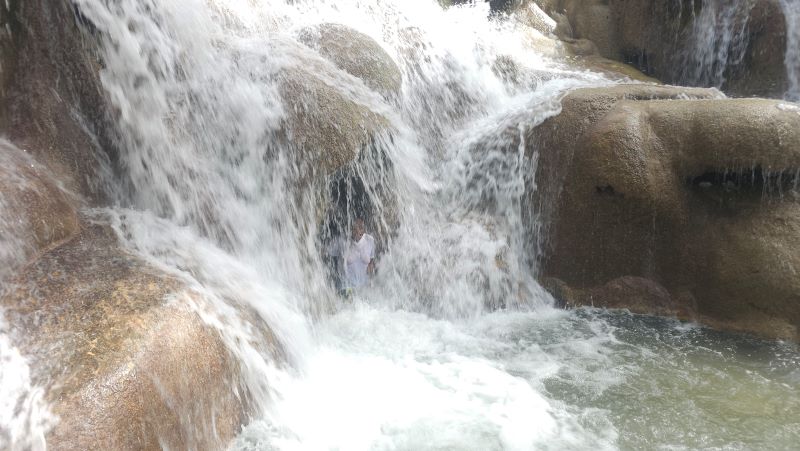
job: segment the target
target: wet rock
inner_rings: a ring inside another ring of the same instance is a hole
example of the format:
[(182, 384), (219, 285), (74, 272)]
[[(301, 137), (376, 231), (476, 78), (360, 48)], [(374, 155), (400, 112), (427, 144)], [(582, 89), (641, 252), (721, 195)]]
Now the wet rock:
[(685, 293), (697, 301), (697, 313), (702, 320), (725, 328), (748, 331), (766, 336), (796, 339), (800, 318), (800, 283), (794, 274), (800, 266), (800, 208), (793, 193), (800, 163), (800, 116), (775, 101), (759, 99), (722, 100), (714, 90), (645, 86), (620, 86), (573, 91), (564, 99), (562, 114), (546, 121), (531, 134), (529, 150), (539, 152), (538, 193), (532, 196), (532, 208), (548, 219), (551, 228), (544, 274), (564, 280), (569, 286), (584, 290), (603, 285), (619, 277), (632, 276), (653, 280), (674, 293)]
[[(526, 43), (540, 54), (550, 56), (565, 61), (568, 66), (576, 70), (588, 70), (601, 73), (613, 80), (630, 80), (648, 83), (660, 83), (659, 80), (646, 75), (633, 66), (605, 57), (599, 48), (597, 43), (589, 39), (573, 38), (569, 22), (552, 19), (563, 17), (556, 10), (558, 2), (538, 2), (526, 1), (511, 10), (512, 16), (518, 23), (530, 28), (531, 32), (526, 34)], [(528, 81), (533, 78), (530, 73), (524, 73), (509, 63), (517, 64), (512, 60), (508, 62), (509, 57), (501, 56), (493, 68), (495, 72), (501, 74), (505, 80), (522, 85), (518, 80)], [(543, 10), (537, 3), (541, 3), (550, 15)], [(563, 23), (567, 24), (568, 30), (563, 27)]]
[(641, 277), (629, 276), (624, 276), (612, 280), (601, 286), (584, 289), (570, 287), (562, 280), (555, 278), (547, 278), (542, 284), (564, 308), (573, 308), (583, 306), (614, 309), (626, 309), (634, 313), (677, 317), (681, 319), (695, 319), (696, 315), (691, 304), (688, 299), (674, 298), (668, 290), (655, 281)]
[[(689, 3), (647, 2), (627, 0), (614, 0), (611, 4), (618, 36), (619, 53), (623, 60), (640, 65), (644, 71), (670, 83), (696, 84), (710, 81), (690, 74), (695, 68), (683, 67), (689, 65), (696, 66), (697, 62), (691, 59), (691, 54), (699, 52), (694, 46), (694, 28), (703, 8), (712, 8), (711, 4), (694, 3), (694, 11)], [(743, 2), (739, 4), (740, 14), (731, 20), (738, 21), (744, 30), (742, 42), (744, 49), (741, 59), (725, 62), (727, 67), (721, 69), (722, 78), (712, 82), (721, 84), (722, 89), (733, 95), (781, 97), (787, 86), (784, 58), (786, 47), (786, 26), (779, 0), (759, 0), (749, 3)], [(723, 7), (729, 8), (735, 6), (720, 2)], [(728, 49), (732, 56), (736, 49)], [(672, 35), (674, 39), (663, 39)], [(703, 28), (710, 25), (698, 24)]]
[(63, 182), (70, 191), (84, 195), (90, 200), (101, 200), (103, 193), (98, 181), (98, 173), (105, 169), (114, 158), (112, 128), (108, 126), (110, 110), (99, 76), (101, 64), (97, 56), (97, 47), (87, 22), (76, 14), (76, 8), (71, 1), (29, 0), (4, 2), (0, 7), (0, 117), (0, 132), (19, 146), (30, 150), (34, 157)]
[(607, 1), (597, 0), (564, 0), (562, 5), (573, 31), (574, 37), (588, 39), (595, 43), (601, 56), (614, 59), (618, 57), (618, 46), (614, 25), (612, 21), (612, 11)]
[(388, 122), (385, 118), (374, 113), (367, 107), (347, 97), (341, 92), (321, 78), (297, 66), (280, 72), (278, 81), (282, 94), (287, 103), (288, 119), (283, 126), (287, 141), (301, 153), (301, 176), (305, 178), (309, 175), (326, 176), (354, 161), (362, 150), (370, 146), (377, 135), (388, 130)]
[(662, 84), (659, 80), (646, 75), (639, 70), (632, 66), (594, 54), (583, 54), (578, 53), (585, 49), (585, 44), (581, 43), (579, 47), (567, 43), (569, 51), (576, 55), (569, 61), (569, 65), (578, 69), (591, 71), (601, 73), (611, 80), (620, 81), (636, 81), (645, 83)]
[(550, 293), (555, 301), (555, 306), (561, 308), (570, 308), (580, 305), (576, 300), (577, 296), (574, 294), (572, 289), (563, 281), (555, 277), (545, 277), (540, 280), (540, 283), (545, 290)]
[(743, 59), (739, 64), (733, 65), (726, 76), (727, 80), (722, 88), (733, 95), (746, 96), (783, 97), (788, 87), (787, 72), (785, 62), (787, 43), (786, 19), (778, 0), (760, 0), (755, 4), (748, 17), (748, 45)]
[(448, 8), (456, 4), (460, 4), (464, 2), (460, 0), (437, 0), (441, 7), (444, 8)]
[(591, 41), (587, 39), (562, 39), (562, 42), (570, 54), (576, 56), (594, 56), (598, 55), (599, 51), (596, 45)]
[(524, 2), (516, 8), (512, 10), (513, 16), (518, 22), (535, 29), (546, 35), (555, 33), (558, 26), (558, 22), (545, 13), (535, 2)]
[(496, 58), (492, 66), (492, 72), (506, 83), (521, 90), (534, 90), (539, 83), (553, 78), (553, 74), (545, 71), (532, 69), (517, 62), (513, 57), (506, 55), (502, 55)]
[(521, 0), (487, 0), (490, 5), (490, 10), (494, 12), (501, 12), (511, 10), (520, 6), (523, 1)]
[[(562, 0), (521, 0), (518, 6), (508, 12), (516, 14), (526, 9), (532, 10), (537, 9), (548, 16), (555, 26), (551, 33), (562, 39), (571, 39), (575, 37), (573, 29), (565, 10)], [(537, 11), (537, 15), (541, 14)]]
[[(277, 82), (285, 103), (288, 114), (281, 131), (288, 147), (295, 149), (297, 158), (292, 166), (296, 171), (296, 177), (290, 177), (298, 203), (311, 202), (307, 207), (314, 212), (313, 221), (324, 229), (336, 222), (339, 230), (346, 230), (345, 224), (360, 216), (370, 221), (371, 232), (384, 246), (398, 225), (399, 213), (396, 193), (392, 190), (394, 174), (391, 161), (385, 153), (391, 139), (392, 130), (389, 121), (337, 87), (340, 80), (321, 64), (307, 61), (304, 67), (297, 66), (285, 69), (278, 74)], [(343, 192), (342, 186), (347, 186), (347, 193)]]
[[(495, 7), (498, 11), (508, 12), (520, 22), (547, 34), (551, 33), (565, 41), (565, 45), (569, 51), (575, 38), (593, 42), (600, 57), (610, 60), (632, 65), (648, 76), (672, 84), (719, 87), (731, 95), (782, 98), (788, 87), (787, 76), (784, 61), (787, 45), (787, 29), (780, 0), (754, 0), (747, 2), (674, 1), (608, 0), (523, 0), (497, 3)], [(743, 35), (727, 48), (718, 49), (726, 32), (715, 30), (709, 30), (720, 43), (700, 44), (708, 47), (708, 58), (715, 59), (725, 56), (727, 60), (721, 62), (699, 61), (697, 55), (703, 52), (697, 48), (696, 28), (706, 33), (711, 25), (699, 22), (703, 8), (738, 8), (740, 12), (733, 17), (729, 14), (717, 22), (732, 25)], [(614, 72), (606, 62), (588, 61), (588, 65), (606, 67), (601, 72)], [(582, 46), (572, 54), (586, 55), (589, 48)], [(640, 78), (628, 75), (632, 80)]]
[(191, 305), (202, 305), (202, 300), (184, 287), (182, 283), (120, 249), (112, 232), (104, 226), (84, 223), (80, 233), (68, 242), (47, 252), (17, 275), (11, 282), (13, 288), (0, 299), (5, 318), (20, 350), (30, 359), (33, 383), (47, 388), (46, 397), (59, 421), (47, 437), (49, 449), (222, 449), (234, 437), (245, 419), (247, 394), (240, 386), (237, 364), (215, 330), (205, 325)]
[(314, 49), (341, 69), (362, 80), (368, 87), (388, 98), (395, 98), (401, 89), (402, 77), (400, 70), (389, 54), (376, 42), (366, 35), (343, 25), (332, 23), (327, 23), (302, 30), (299, 34), (299, 40)]
[(78, 219), (75, 205), (77, 203), (62, 191), (47, 169), (35, 162), (27, 153), (5, 140), (0, 139), (0, 281), (35, 255), (72, 237), (78, 232)]
[[(634, 65), (649, 75), (669, 83), (715, 86), (719, 84), (724, 91), (736, 96), (755, 96), (782, 97), (787, 88), (786, 71), (784, 65), (786, 46), (786, 26), (779, 0), (756, 0), (752, 2), (739, 2), (740, 15), (725, 20), (736, 22), (743, 31), (741, 42), (743, 50), (741, 58), (732, 55), (738, 51), (732, 47), (727, 53), (717, 50), (714, 56), (730, 53), (732, 60), (724, 62), (718, 80), (706, 80), (693, 74), (700, 63), (692, 59), (699, 51), (696, 47), (694, 27), (706, 28), (711, 25), (696, 23), (704, 8), (715, 7), (708, 2), (673, 2), (630, 0), (559, 0), (544, 11), (565, 11), (573, 32), (572, 37), (588, 39), (596, 43), (602, 56)], [(724, 2), (718, 2), (724, 8), (734, 7)], [(721, 35), (721, 31), (710, 30)]]

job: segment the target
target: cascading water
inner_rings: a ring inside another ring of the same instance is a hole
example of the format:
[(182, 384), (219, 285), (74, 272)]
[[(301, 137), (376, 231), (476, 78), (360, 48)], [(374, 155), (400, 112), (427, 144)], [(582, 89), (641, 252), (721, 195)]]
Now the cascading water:
[[(217, 328), (239, 361), (255, 413), (233, 445), (233, 449), (571, 449), (747, 447), (768, 436), (776, 446), (796, 443), (797, 425), (769, 419), (799, 411), (800, 357), (789, 345), (734, 340), (675, 322), (591, 310), (559, 311), (535, 281), (536, 243), (526, 243), (521, 216), (523, 189), (532, 186), (536, 157), (525, 154), (525, 131), (559, 111), (559, 96), (570, 88), (611, 83), (597, 74), (570, 72), (529, 45), (518, 25), (488, 17), (488, 5), (480, 3), (443, 10), (435, 0), (171, 0), (77, 0), (80, 12), (96, 29), (104, 44), (103, 84), (117, 113), (122, 174), (111, 182), (118, 207), (90, 213), (97, 221), (110, 221), (127, 247), (183, 280), (209, 302), (198, 308), (210, 325)], [(339, 23), (370, 36), (398, 63), (404, 81), (396, 96), (382, 96), (302, 43), (299, 37), (322, 23)], [(384, 250), (373, 283), (348, 304), (335, 295), (322, 254), (328, 238), (365, 213)], [(367, 209), (330, 213), (330, 185), (344, 179), (349, 194), (360, 180)], [(249, 309), (271, 329), (284, 351), (286, 362), (275, 362), (242, 310)], [(497, 58), (512, 58), (531, 83), (517, 87), (496, 73)], [(777, 356), (766, 364), (740, 364), (747, 352)], [(768, 419), (755, 421), (746, 408), (750, 399), (759, 400)], [(361, 152), (353, 164), (333, 168), (339, 151)], [(704, 389), (712, 393), (705, 405), (692, 405), (681, 394), (701, 395)], [(314, 118), (319, 111), (337, 113), (358, 124), (350, 130), (338, 117)], [(356, 149), (316, 137), (333, 132)], [(718, 433), (720, 419), (743, 420)]]
[[(691, 10), (693, 15), (690, 28), (687, 32), (686, 47), (680, 51), (675, 66), (676, 73), (673, 78), (683, 84), (722, 88), (730, 75), (729, 71), (741, 64), (747, 54), (750, 43), (750, 14), (757, 2), (750, 0), (724, 1), (716, 0), (703, 0), (696, 9), (693, 1)], [(785, 63), (788, 87), (784, 97), (788, 100), (797, 100), (800, 96), (800, 3), (796, 0), (779, 0), (786, 27), (786, 44)]]
[(721, 88), (725, 83), (728, 70), (742, 62), (747, 50), (748, 42), (748, 24), (749, 14), (755, 2), (751, 0), (728, 1), (724, 0), (702, 0), (702, 5), (698, 12), (694, 15), (691, 28), (688, 32), (688, 41), (685, 49), (681, 52), (676, 69), (679, 73), (676, 79), (691, 86), (704, 86)]
[(786, 30), (787, 48), (785, 60), (789, 85), (785, 98), (794, 101), (800, 101), (800, 1), (796, 0), (781, 0), (781, 3), (786, 21)]

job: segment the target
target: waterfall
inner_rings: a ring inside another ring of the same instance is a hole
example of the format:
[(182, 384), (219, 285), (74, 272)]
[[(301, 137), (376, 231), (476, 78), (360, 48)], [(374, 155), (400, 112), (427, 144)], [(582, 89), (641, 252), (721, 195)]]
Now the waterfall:
[[(281, 287), (284, 308), (312, 316), (322, 303), (334, 301), (320, 255), (318, 237), (331, 234), (318, 209), (326, 205), (325, 148), (310, 167), (297, 156), (310, 151), (295, 144), (328, 131), (313, 122), (292, 131), (295, 110), (313, 111), (321, 102), (294, 91), (289, 82), (297, 77), (326, 88), (325, 96), (357, 109), (363, 127), (380, 118), (381, 127), (364, 146), (353, 168), (339, 168), (366, 181), (370, 221), (384, 240), (380, 280), (384, 301), (450, 318), (480, 315), (514, 298), (526, 305), (540, 302), (539, 290), (526, 266), (521, 237), (520, 200), (532, 164), (524, 154), (524, 131), (558, 111), (557, 97), (565, 88), (603, 79), (593, 74), (575, 74), (540, 84), (538, 91), (521, 93), (493, 73), (496, 58), (510, 55), (523, 62), (519, 70), (562, 71), (525, 46), (513, 24), (486, 21), (484, 4), (443, 11), (434, 1), (386, 2), (366, 7), (360, 2), (301, 2), (263, 1), (251, 5), (231, 0), (162, 2), (80, 0), (81, 11), (105, 37), (104, 85), (120, 115), (119, 130), (124, 172), (115, 194), (120, 206), (134, 211), (118, 215), (121, 233), (131, 246), (160, 261), (214, 278), (216, 273), (195, 255), (179, 251), (184, 245), (175, 236), (189, 236), (258, 271), (254, 284)], [(373, 37), (398, 62), (405, 81), (398, 100), (387, 100), (297, 40), (304, 30), (326, 21), (340, 22)], [(509, 137), (500, 132), (512, 127), (523, 140), (515, 152), (508, 153)], [(381, 186), (394, 197), (387, 202), (376, 189)], [(430, 18), (453, 25), (445, 31)], [(345, 227), (357, 211), (345, 214)], [(177, 228), (174, 233), (163, 230), (167, 223)], [(135, 217), (152, 225), (131, 224)], [(227, 297), (244, 298), (232, 291)]]
[[(748, 29), (751, 10), (757, 3), (752, 0), (724, 1), (720, 0), (703, 0), (699, 9), (692, 8), (693, 15), (690, 27), (686, 32), (687, 40), (677, 57), (674, 78), (684, 84), (693, 86), (724, 87), (730, 71), (742, 63), (748, 51), (750, 33)], [(786, 100), (797, 100), (800, 95), (800, 25), (800, 2), (793, 0), (780, 0), (779, 3), (785, 19), (786, 31), (786, 44), (785, 63), (788, 86), (785, 95)]]
[[(332, 235), (346, 231), (357, 215), (364, 215), (380, 242), (379, 270), (370, 288), (358, 294), (356, 301), (380, 309), (368, 315), (397, 315), (398, 324), (419, 322), (414, 313), (432, 318), (419, 326), (435, 335), (446, 322), (481, 318), (499, 308), (528, 311), (549, 306), (550, 299), (534, 280), (522, 232), (521, 197), (534, 172), (524, 141), (528, 129), (559, 111), (558, 96), (570, 87), (608, 82), (592, 73), (571, 73), (543, 57), (523, 39), (518, 24), (488, 20), (488, 4), (474, 4), (444, 10), (433, 0), (254, 2), (230, 0), (78, 0), (80, 12), (102, 35), (104, 51), (103, 84), (118, 115), (121, 179), (111, 181), (118, 206), (106, 212), (126, 245), (166, 270), (177, 274), (214, 302), (207, 315), (246, 368), (245, 382), (257, 405), (256, 416), (269, 420), (271, 441), (348, 447), (349, 440), (372, 440), (367, 433), (354, 431), (343, 442), (334, 430), (313, 440), (305, 429), (311, 424), (291, 412), (308, 401), (301, 391), (321, 389), (305, 378), (332, 372), (332, 366), (359, 364), (340, 352), (325, 358), (327, 342), (315, 346), (327, 313), (344, 308), (326, 274), (324, 248)], [(402, 88), (395, 97), (379, 94), (302, 42), (322, 23), (340, 23), (370, 37), (384, 49), (403, 74)], [(258, 312), (286, 350), (293, 376), (276, 367), (248, 331), (247, 322), (226, 306), (246, 305)], [(545, 417), (555, 408), (525, 384), (514, 389), (531, 404), (518, 406), (548, 423), (548, 433), (522, 437), (523, 442), (551, 437), (558, 423)], [(499, 57), (514, 60), (529, 83), (521, 89), (495, 73)], [(500, 385), (509, 377), (468, 358), (463, 365), (454, 361), (452, 370), (496, 373)], [(326, 211), (327, 205), (339, 206), (328, 189), (338, 179), (347, 185), (344, 211)], [(430, 369), (424, 364), (401, 371), (413, 380)], [(338, 154), (359, 152), (352, 164), (340, 166)], [(377, 365), (357, 376), (387, 377)], [(347, 379), (355, 376), (349, 366), (332, 375)], [(315, 118), (325, 107), (344, 116)], [(349, 148), (326, 138), (334, 132)], [(442, 405), (456, 408), (457, 399), (444, 399)], [(358, 387), (345, 380), (347, 394)], [(419, 397), (434, 388), (422, 386)], [(504, 423), (487, 417), (487, 425)]]
[[(561, 311), (537, 282), (542, 224), (523, 225), (524, 194), (536, 189), (537, 155), (527, 141), (530, 130), (560, 111), (562, 95), (573, 88), (611, 86), (607, 77), (571, 67), (553, 56), (556, 43), (532, 29), (490, 12), (486, 1), (443, 8), (437, 0), (73, 0), (102, 49), (102, 87), (112, 106), (118, 162), (114, 174), (102, 174), (111, 206), (81, 211), (92, 221), (110, 225), (125, 248), (197, 293), (191, 305), (209, 327), (218, 330), (243, 379), (233, 390), (247, 402), (248, 420), (231, 445), (232, 450), (512, 449), (723, 448), (738, 444), (717, 431), (720, 419), (753, 407), (729, 393), (754, 384), (771, 412), (791, 412), (800, 356), (782, 344), (745, 343), (746, 352), (782, 353), (776, 364), (732, 366), (741, 343), (677, 321), (586, 309)], [(25, 409), (0, 409), (0, 424), (16, 426), (10, 433), (0, 427), (0, 447), (38, 448), (52, 422), (39, 387), (32, 386), (25, 359), (8, 344), (0, 321), (0, 376), (14, 375), (13, 384), (0, 377), (0, 402), (12, 398)], [(349, 300), (337, 294), (329, 252), (360, 216), (378, 243), (377, 273)], [(744, 23), (721, 2), (701, 20), (716, 31), (697, 39), (709, 52), (694, 55), (707, 69), (691, 76), (721, 84), (725, 67), (741, 58)], [(764, 414), (766, 421), (735, 436), (746, 444), (784, 433), (787, 426)], [(692, 406), (682, 395), (693, 390), (719, 404)], [(0, 258), (11, 258), (22, 252), (0, 238)], [(266, 334), (282, 349), (276, 358)], [(0, 229), (8, 226), (0, 205)], [(362, 53), (366, 40), (376, 47)]]
[(677, 67), (678, 75), (677, 80), (692, 86), (722, 87), (726, 80), (727, 71), (742, 62), (747, 50), (748, 42), (748, 24), (749, 14), (754, 4), (754, 0), (702, 0), (702, 7), (694, 14), (688, 34), (688, 41), (679, 54)]
[(800, 101), (800, 1), (796, 0), (781, 0), (781, 3), (786, 21), (786, 29), (787, 47), (785, 61), (789, 85), (785, 97), (787, 100)]

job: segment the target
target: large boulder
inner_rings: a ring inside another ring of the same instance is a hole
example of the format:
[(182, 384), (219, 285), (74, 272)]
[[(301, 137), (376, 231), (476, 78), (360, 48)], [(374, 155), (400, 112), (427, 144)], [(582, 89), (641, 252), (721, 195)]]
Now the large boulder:
[(395, 98), (399, 93), (402, 81), (402, 76), (398, 67), (389, 54), (376, 42), (368, 36), (344, 25), (332, 23), (324, 23), (319, 25), (301, 30), (298, 37), (300, 41), (314, 49), (341, 69), (360, 79), (371, 89), (387, 98)]
[[(277, 41), (270, 44), (282, 46), (287, 53), (297, 56), (295, 60), (277, 72), (274, 80), (284, 101), (286, 115), (279, 132), (287, 148), (291, 149), (295, 157), (292, 167), (297, 173), (291, 178), (299, 201), (313, 200), (314, 204), (309, 206), (315, 213), (314, 221), (319, 225), (333, 220), (334, 215), (339, 223), (347, 217), (362, 215), (372, 217), (374, 227), (381, 229), (379, 235), (388, 239), (389, 230), (396, 226), (396, 194), (389, 189), (393, 175), (391, 163), (385, 152), (392, 138), (392, 128), (388, 118), (370, 109), (370, 99), (358, 97), (359, 93), (347, 89), (348, 83), (352, 83), (352, 78), (309, 55), (309, 50), (292, 42)], [(351, 202), (344, 208), (336, 202), (342, 184), (356, 191), (348, 193), (348, 198), (359, 198), (362, 208), (354, 208)]]
[(361, 150), (369, 146), (376, 135), (388, 130), (388, 122), (384, 117), (372, 112), (369, 108), (348, 98), (341, 92), (318, 77), (299, 68), (292, 68), (279, 73), (279, 83), (282, 95), (289, 105), (288, 118), (284, 125), (284, 129), (288, 142), (300, 152), (303, 166), (309, 165), (314, 174), (324, 176), (330, 174), (356, 159)]
[(241, 388), (238, 366), (216, 329), (204, 324), (193, 305), (202, 305), (202, 299), (185, 288), (182, 283), (119, 248), (114, 233), (108, 227), (85, 222), (76, 237), (44, 254), (10, 281), (11, 288), (0, 299), (7, 325), (17, 347), (29, 359), (33, 385), (46, 387), (46, 398), (59, 421), (46, 437), (50, 449), (221, 449), (226, 447), (246, 419), (247, 392)]
[(800, 106), (763, 99), (742, 100), (719, 99), (716, 91), (665, 87), (621, 86), (576, 90), (565, 97), (561, 114), (546, 121), (529, 135), (529, 152), (539, 152), (538, 191), (531, 194), (532, 205), (551, 226), (543, 274), (554, 277), (577, 289), (594, 289), (622, 276), (647, 278), (662, 285), (689, 310), (694, 310), (697, 319), (725, 328), (746, 331), (773, 337), (797, 339), (800, 322), (800, 281), (794, 273), (800, 266), (800, 209), (796, 191), (800, 166)]
[(562, 5), (566, 15), (569, 20), (574, 37), (588, 39), (594, 42), (597, 46), (601, 56), (613, 59), (618, 59), (618, 47), (615, 34), (615, 29), (612, 19), (612, 11), (608, 1), (596, 0), (565, 0)]
[(389, 136), (390, 124), (385, 117), (371, 110), (369, 106), (369, 99), (362, 98), (347, 87), (353, 81), (349, 77), (312, 55), (308, 49), (292, 41), (277, 37), (267, 44), (294, 58), (273, 75), (273, 81), (283, 99), (285, 117), (278, 133), (286, 146), (294, 150), (297, 162), (299, 185), (306, 185), (314, 179), (321, 180), (357, 160), (362, 151), (371, 147), (381, 137)]

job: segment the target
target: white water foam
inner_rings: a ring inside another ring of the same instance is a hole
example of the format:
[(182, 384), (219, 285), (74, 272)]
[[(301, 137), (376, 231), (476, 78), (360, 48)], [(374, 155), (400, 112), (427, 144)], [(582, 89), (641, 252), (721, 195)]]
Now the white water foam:
[(48, 404), (44, 398), (45, 389), (32, 383), (29, 365), (26, 359), (13, 344), (12, 335), (0, 311), (0, 407), (0, 449), (12, 451), (21, 451), (25, 450), (42, 451), (47, 449), (45, 435), (56, 424), (57, 418), (50, 412)]
[[(591, 443), (595, 449), (612, 449), (616, 434), (613, 427), (590, 432), (583, 424), (581, 415), (574, 415), (560, 404), (545, 397), (541, 381), (558, 373), (562, 366), (549, 352), (533, 347), (520, 349), (508, 341), (506, 334), (531, 321), (528, 314), (496, 313), (468, 322), (437, 321), (421, 314), (375, 308), (369, 303), (356, 302), (355, 306), (338, 314), (319, 331), (320, 346), (308, 357), (308, 371), (281, 390), (283, 396), (266, 419), (250, 425), (238, 440), (236, 449), (340, 449), (357, 450), (380, 449), (505, 449), (512, 450), (582, 448)], [(557, 322), (566, 312), (547, 311), (538, 315), (539, 320)]]

